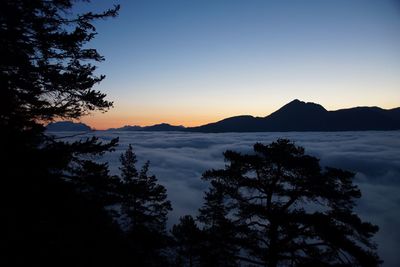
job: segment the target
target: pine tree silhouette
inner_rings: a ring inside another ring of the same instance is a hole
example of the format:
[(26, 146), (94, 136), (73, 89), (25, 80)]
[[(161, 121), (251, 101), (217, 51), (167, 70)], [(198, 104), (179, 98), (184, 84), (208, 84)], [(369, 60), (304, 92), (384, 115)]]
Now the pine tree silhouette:
[(105, 77), (95, 75), (96, 63), (102, 61), (103, 57), (94, 49), (89, 47), (89, 43), (97, 33), (92, 21), (116, 16), (119, 6), (98, 14), (92, 12), (77, 14), (73, 8), (75, 1), (67, 0), (42, 1), (5, 0), (0, 2), (0, 97), (1, 159), (0, 204), (3, 211), (0, 245), (4, 256), (0, 260), (0, 266), (90, 266), (102, 264), (118, 266), (123, 258), (123, 248), (121, 234), (104, 207), (117, 199), (112, 196), (113, 185), (112, 178), (108, 173), (107, 166), (89, 159), (111, 150), (116, 145), (117, 139), (103, 145), (96, 137), (72, 143), (63, 142), (44, 133), (44, 124), (58, 119), (76, 119), (93, 111), (105, 111), (113, 105), (105, 99), (105, 94), (93, 89), (94, 85), (102, 81)]
[(317, 158), (304, 154), (304, 149), (295, 145), (286, 139), (280, 139), (268, 145), (254, 144), (254, 154), (243, 154), (231, 151), (223, 153), (228, 164), (225, 169), (208, 171), (203, 175), (204, 179), (211, 181), (211, 192), (222, 194), (225, 201), (208, 194), (205, 206), (201, 211), (202, 217), (207, 227), (213, 229), (216, 219), (233, 223), (235, 228), (225, 239), (227, 244), (236, 239), (242, 251), (235, 257), (245, 263), (271, 267), (280, 266), (378, 266), (380, 261), (376, 251), (376, 247), (370, 238), (379, 230), (377, 226), (362, 221), (353, 211), (355, 200), (361, 196), (359, 189), (352, 183), (353, 173), (329, 167), (322, 171)]
[(204, 225), (203, 232), (203, 236), (201, 254), (201, 266), (210, 266), (231, 267), (238, 266), (238, 262), (236, 258), (239, 252), (238, 240), (236, 238), (236, 229), (234, 224), (229, 217), (230, 210), (227, 206), (225, 194), (221, 189), (218, 184), (214, 183), (214, 186), (206, 193), (204, 206), (199, 210), (200, 214), (197, 219)]
[(121, 183), (118, 190), (121, 195), (121, 202), (122, 218), (125, 218), (127, 228), (127, 232), (133, 247), (133, 252), (136, 256), (135, 262), (140, 266), (155, 266), (167, 261), (163, 254), (162, 250), (166, 248), (167, 242), (166, 224), (168, 212), (172, 210), (170, 201), (167, 198), (166, 188), (159, 184), (156, 177), (148, 174), (150, 164), (148, 160), (138, 173), (135, 164), (137, 163), (136, 156), (131, 145), (128, 148), (120, 157), (121, 167)]
[(174, 266), (180, 267), (186, 266), (190, 267), (199, 266), (200, 262), (200, 258), (202, 239), (202, 232), (198, 227), (193, 217), (189, 215), (180, 218), (179, 223), (173, 226), (171, 233), (172, 233), (174, 240), (176, 252), (176, 258)]

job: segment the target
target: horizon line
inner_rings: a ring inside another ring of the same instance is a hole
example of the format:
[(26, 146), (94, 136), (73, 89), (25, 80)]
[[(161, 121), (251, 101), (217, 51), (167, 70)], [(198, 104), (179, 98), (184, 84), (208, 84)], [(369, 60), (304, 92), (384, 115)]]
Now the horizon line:
[(240, 114), (227, 117), (221, 119), (192, 126), (188, 125), (180, 124), (179, 123), (175, 124), (165, 121), (152, 123), (145, 125), (141, 125), (140, 123), (136, 124), (135, 123), (131, 124), (126, 124), (114, 127), (108, 127), (102, 128), (104, 127), (97, 128), (91, 125), (91, 123), (85, 123), (83, 119), (77, 120), (68, 120), (70, 121), (79, 123), (83, 123), (88, 126), (93, 130), (106, 130), (120, 128), (128, 126), (133, 127), (137, 126), (138, 127), (148, 127), (165, 124), (172, 126), (188, 128), (198, 127), (209, 124), (218, 122), (227, 119), (235, 117), (246, 116), (250, 116), (254, 118), (264, 118), (269, 116), (283, 107), (293, 102), (298, 101), (307, 104), (315, 104), (321, 106), (329, 112), (334, 112), (334, 111), (350, 109), (357, 108), (379, 108), (385, 110), (390, 110), (400, 108), (400, 106), (393, 107), (389, 108), (383, 108), (377, 105), (369, 106), (366, 105), (362, 106), (345, 107), (337, 109), (328, 110), (322, 105), (318, 103), (310, 101), (306, 101), (300, 100), (297, 98), (283, 105), (279, 108), (272, 112), (267, 115), (262, 116), (247, 114)]

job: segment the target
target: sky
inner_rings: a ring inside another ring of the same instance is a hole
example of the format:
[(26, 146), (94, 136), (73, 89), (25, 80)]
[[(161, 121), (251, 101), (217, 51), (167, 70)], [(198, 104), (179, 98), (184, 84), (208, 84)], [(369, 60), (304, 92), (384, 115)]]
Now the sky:
[(238, 115), (265, 116), (294, 99), (319, 103), (329, 110), (359, 106), (379, 106), (385, 108), (400, 107), (400, 0), (338, 0), (334, 1), (262, 0), (201, 0), (154, 1), (113, 0), (109, 1), (94, 1), (90, 4), (80, 5), (78, 11), (90, 10), (99, 11), (111, 7), (114, 3), (122, 5), (118, 18), (97, 22), (96, 27), (99, 34), (90, 45), (98, 50), (107, 60), (99, 64), (98, 72), (108, 77), (95, 88), (107, 93), (108, 99), (114, 102), (114, 108), (106, 113), (94, 113), (81, 120), (97, 129), (130, 125), (150, 125), (163, 122), (176, 125), (195, 126)]

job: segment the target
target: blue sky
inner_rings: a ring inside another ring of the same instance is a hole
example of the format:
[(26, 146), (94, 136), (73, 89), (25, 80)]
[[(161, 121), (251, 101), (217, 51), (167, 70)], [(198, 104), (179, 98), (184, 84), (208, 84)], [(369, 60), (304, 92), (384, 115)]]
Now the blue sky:
[(196, 125), (236, 115), (247, 114), (258, 116), (265, 116), (295, 98), (320, 103), (328, 109), (336, 109), (354, 106), (380, 106), (385, 108), (400, 107), (400, 2), (392, 0), (366, 1), (347, 0), (325, 1), (300, 0), (255, 1), (218, 0), (208, 1), (183, 0), (177, 1), (139, 1), (96, 1), (79, 9), (102, 10), (116, 3), (122, 4), (119, 17), (97, 23), (98, 37), (90, 44), (106, 57), (106, 61), (100, 64), (99, 72), (107, 75), (107, 79), (99, 86), (115, 104), (115, 108), (105, 114), (94, 114), (82, 120), (98, 128), (113, 127), (128, 124), (146, 125), (162, 122), (187, 125)]

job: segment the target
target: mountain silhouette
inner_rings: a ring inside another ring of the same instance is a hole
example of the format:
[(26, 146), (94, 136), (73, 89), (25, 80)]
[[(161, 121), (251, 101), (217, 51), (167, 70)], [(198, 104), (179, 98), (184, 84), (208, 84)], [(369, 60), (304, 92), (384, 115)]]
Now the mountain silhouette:
[(279, 131), (353, 131), (376, 130), (400, 130), (400, 108), (387, 110), (377, 107), (358, 107), (333, 111), (328, 111), (321, 105), (314, 103), (307, 103), (296, 99), (280, 108), (280, 109), (263, 118), (250, 116), (237, 116), (225, 119), (217, 122), (195, 127), (187, 128), (188, 131), (203, 132), (261, 132), (270, 131), (274, 132)]
[(165, 123), (160, 123), (162, 124), (157, 124), (155, 125), (142, 127), (141, 131), (180, 131), (185, 130), (185, 127), (183, 126), (176, 126)]
[(264, 118), (264, 122), (263, 124), (266, 130), (277, 130), (292, 131), (290, 130), (298, 131), (317, 130), (326, 127), (326, 117), (329, 112), (325, 108), (318, 104), (312, 103), (307, 103), (300, 101), (296, 99), (281, 108), (268, 116)]
[[(357, 107), (332, 111), (328, 111), (322, 106), (318, 104), (310, 102), (305, 102), (295, 99), (269, 115), (265, 117), (255, 117), (248, 115), (235, 116), (212, 123), (194, 127), (190, 127), (176, 126), (165, 123), (158, 124), (150, 126), (132, 126), (128, 125), (118, 128), (110, 128), (109, 131), (175, 131), (220, 133), (225, 132), (273, 132), (302, 131), (354, 131), (377, 130), (400, 130), (400, 108), (388, 109), (384, 109), (377, 107)], [(47, 131), (91, 131), (90, 127), (82, 123), (64, 122), (51, 123), (47, 127)]]
[(107, 130), (114, 131), (112, 130), (125, 131), (184, 131), (186, 128), (183, 126), (176, 126), (165, 123), (160, 123), (162, 124), (157, 124), (150, 126), (136, 126), (138, 125), (131, 126), (127, 125), (120, 128), (111, 128)]
[(217, 122), (208, 124), (202, 126), (187, 128), (185, 129), (189, 131), (200, 132), (247, 132), (262, 131), (263, 122), (263, 118), (250, 116), (251, 115), (241, 115), (243, 116), (238, 116), (227, 118)]
[(89, 131), (93, 130), (87, 125), (83, 123), (77, 123), (70, 121), (61, 121), (57, 122), (51, 123), (46, 126), (46, 130), (51, 132), (64, 131)]

